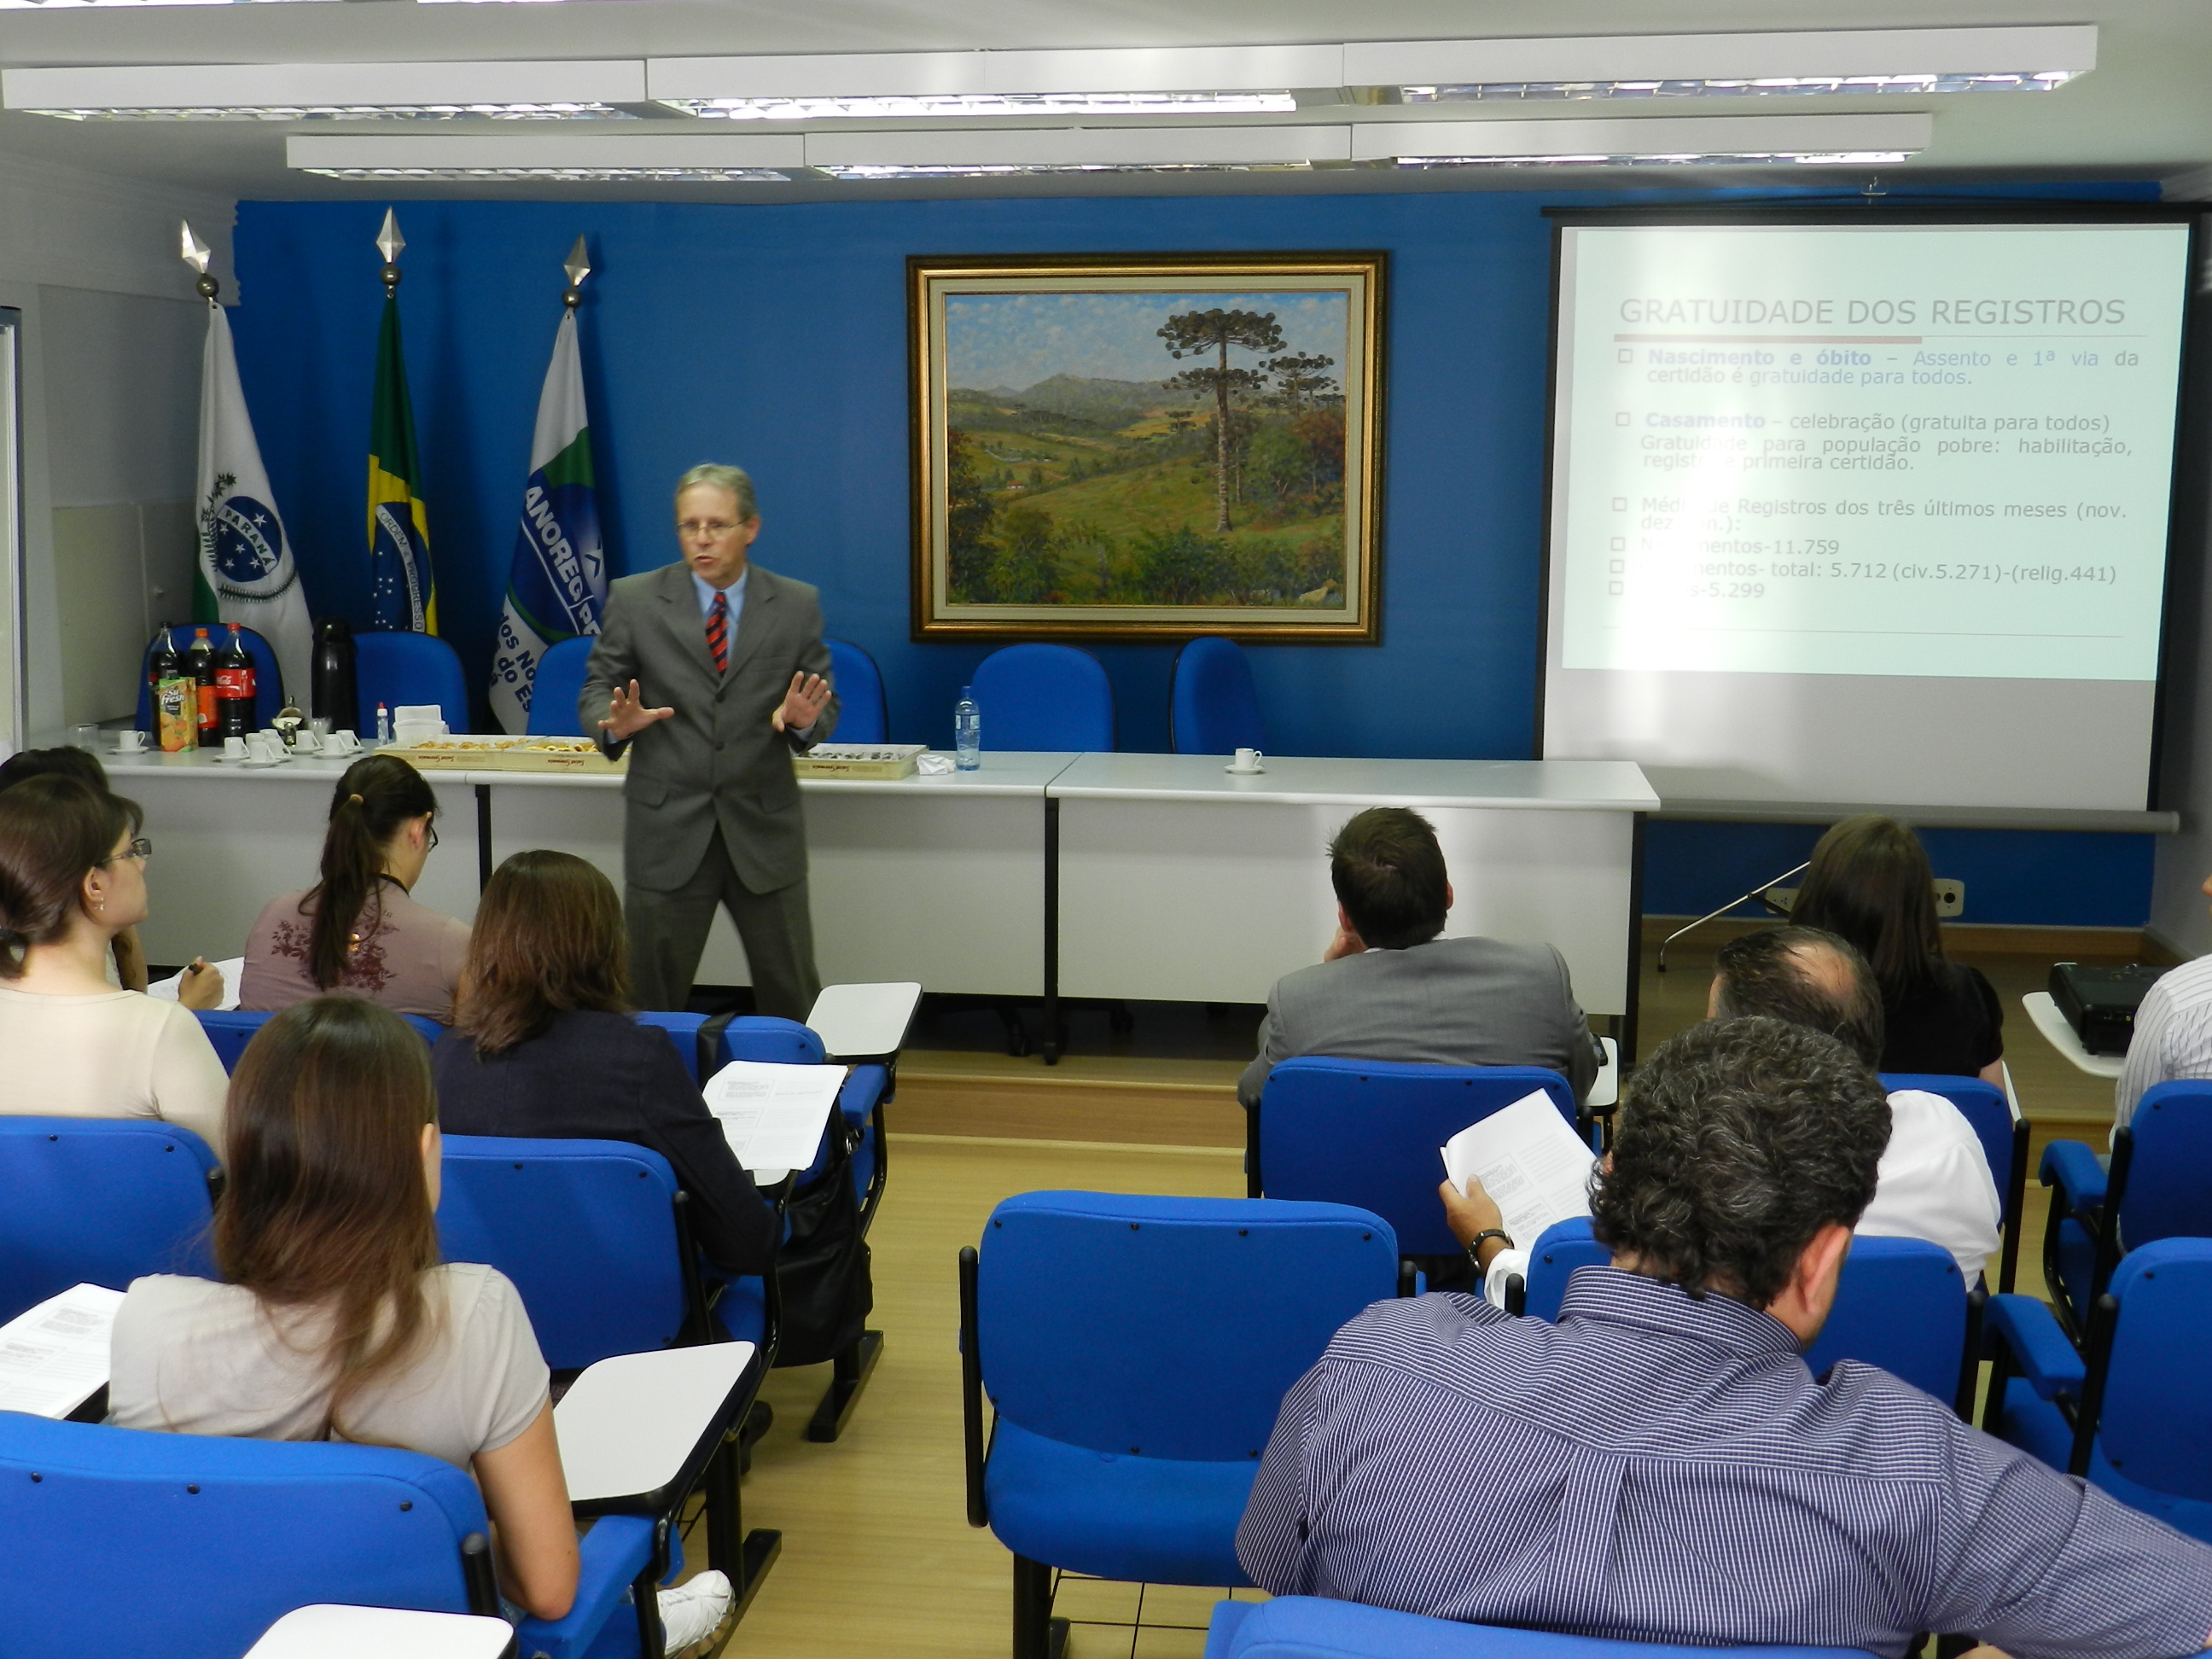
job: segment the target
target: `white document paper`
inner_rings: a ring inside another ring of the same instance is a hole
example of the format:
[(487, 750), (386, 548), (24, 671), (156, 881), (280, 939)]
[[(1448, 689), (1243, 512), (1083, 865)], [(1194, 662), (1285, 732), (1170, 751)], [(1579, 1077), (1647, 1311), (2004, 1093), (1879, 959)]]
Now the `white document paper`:
[(1550, 1097), (1540, 1090), (1525, 1097), (1456, 1134), (1440, 1151), (1448, 1176), (1464, 1195), (1470, 1175), (1478, 1180), (1501, 1212), (1504, 1228), (1518, 1247), (1530, 1247), (1546, 1228), (1559, 1221), (1589, 1214), (1588, 1182), (1595, 1160), (1589, 1146), (1570, 1127)]
[(108, 1382), (110, 1369), (110, 1333), (125, 1293), (82, 1282), (38, 1304), (0, 1327), (0, 1409), (58, 1419), (64, 1418)]
[[(210, 963), (209, 967), (222, 974), (223, 997), (217, 1006), (222, 1010), (235, 1010), (238, 1006), (245, 958), (241, 957)], [(171, 1001), (178, 1000), (182, 977), (181, 974), (149, 983), (147, 994)]]
[(848, 1070), (841, 1065), (789, 1065), (736, 1060), (726, 1065), (708, 1081), (702, 1091), (707, 1105), (719, 1121), (738, 1163), (751, 1173), (804, 1169), (812, 1163), (829, 1115)]

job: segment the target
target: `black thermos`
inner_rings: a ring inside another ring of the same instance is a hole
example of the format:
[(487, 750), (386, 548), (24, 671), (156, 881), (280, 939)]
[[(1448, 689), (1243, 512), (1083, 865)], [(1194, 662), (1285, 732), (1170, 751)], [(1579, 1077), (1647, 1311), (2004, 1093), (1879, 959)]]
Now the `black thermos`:
[(347, 621), (338, 617), (326, 617), (314, 623), (315, 642), (311, 672), (311, 716), (328, 720), (328, 730), (359, 730), (355, 648)]

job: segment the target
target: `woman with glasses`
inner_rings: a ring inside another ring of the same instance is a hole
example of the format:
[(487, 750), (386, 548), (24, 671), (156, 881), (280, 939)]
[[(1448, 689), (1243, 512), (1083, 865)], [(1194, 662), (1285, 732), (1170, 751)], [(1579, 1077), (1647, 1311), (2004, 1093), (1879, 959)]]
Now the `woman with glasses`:
[(160, 1118), (194, 1132), (220, 1156), (227, 1078), (198, 1019), (180, 1004), (112, 987), (105, 975), (116, 936), (149, 916), (144, 865), (152, 850), (137, 805), (70, 776), (34, 776), (0, 793), (0, 1111), (14, 1115)]
[(256, 1012), (278, 1011), (329, 991), (359, 995), (398, 1012), (452, 1024), (455, 991), (469, 940), (469, 927), (416, 902), (410, 895), (436, 842), (434, 793), (419, 772), (398, 757), (374, 754), (349, 766), (334, 791), (317, 885), (270, 900), (255, 921), (246, 943), (239, 1006)]

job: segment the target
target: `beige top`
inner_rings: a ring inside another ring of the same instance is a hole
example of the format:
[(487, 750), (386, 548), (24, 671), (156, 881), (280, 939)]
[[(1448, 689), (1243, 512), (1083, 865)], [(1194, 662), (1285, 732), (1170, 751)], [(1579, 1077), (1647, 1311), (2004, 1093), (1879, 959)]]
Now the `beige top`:
[(133, 1281), (119, 1310), (111, 1339), (110, 1419), (128, 1428), (298, 1441), (330, 1438), (404, 1448), (436, 1456), (466, 1469), (474, 1455), (512, 1443), (548, 1403), (550, 1376), (520, 1297), (509, 1280), (489, 1265), (447, 1263), (424, 1275), (431, 1316), (413, 1359), (362, 1388), (346, 1406), (343, 1423), (334, 1429), (328, 1420), (329, 1377), (319, 1354), (325, 1318), (318, 1311), (270, 1313), (246, 1288), (179, 1275), (155, 1275)]
[[(356, 922), (352, 957), (334, 991), (358, 994), (399, 1013), (423, 1016), (446, 1025), (453, 1023), (455, 991), (471, 933), (467, 925), (416, 902), (394, 880), (381, 881)], [(308, 891), (282, 895), (265, 906), (248, 934), (240, 994), (240, 1009), (274, 1012), (324, 994), (307, 971), (313, 912)]]
[(0, 1114), (81, 1117), (143, 1117), (165, 1120), (197, 1133), (220, 1159), (228, 1077), (198, 1020), (179, 1004), (122, 989), (100, 994), (50, 995), (0, 986)]

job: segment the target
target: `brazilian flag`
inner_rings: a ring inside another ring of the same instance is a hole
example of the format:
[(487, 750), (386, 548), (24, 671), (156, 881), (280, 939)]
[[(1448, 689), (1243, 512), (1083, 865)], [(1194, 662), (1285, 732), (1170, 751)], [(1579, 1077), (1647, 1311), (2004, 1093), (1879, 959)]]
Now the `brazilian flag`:
[(437, 633), (437, 609), (422, 489), (422, 473), (404, 363), (396, 294), (386, 293), (378, 343), (368, 462), (368, 527), (372, 567), (374, 617), (378, 629)]

